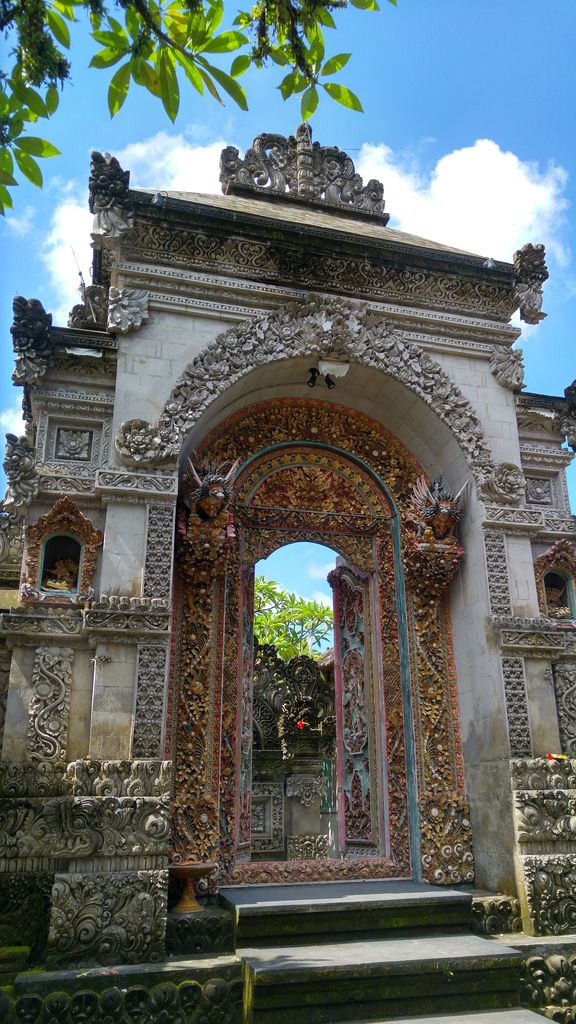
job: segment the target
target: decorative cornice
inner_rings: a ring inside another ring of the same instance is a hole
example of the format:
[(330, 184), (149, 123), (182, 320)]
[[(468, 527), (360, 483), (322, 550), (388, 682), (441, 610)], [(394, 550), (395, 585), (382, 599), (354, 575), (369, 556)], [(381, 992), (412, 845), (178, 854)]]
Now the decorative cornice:
[(576, 626), (569, 624), (555, 625), (554, 621), (548, 618), (530, 619), (513, 616), (499, 616), (491, 618), (496, 636), (504, 651), (514, 651), (528, 656), (559, 657), (573, 657), (576, 653)]
[(168, 500), (174, 500), (178, 491), (178, 477), (176, 472), (172, 475), (139, 474), (120, 470), (101, 470), (96, 474), (95, 489), (96, 493), (102, 495), (105, 501), (109, 495), (120, 496), (128, 492), (131, 496), (152, 497), (155, 501)]
[(391, 376), (423, 400), (448, 428), (462, 449), (479, 484), (483, 484), (492, 472), (491, 454), (479, 421), (469, 402), (436, 362), (418, 346), (408, 343), (382, 319), (366, 312), (363, 304), (334, 299), (328, 303), (311, 296), (307, 302), (293, 303), (272, 314), (240, 325), (221, 335), (201, 352), (187, 368), (169, 398), (156, 425), (138, 419), (124, 424), (115, 442), (117, 450), (125, 459), (138, 457), (142, 465), (176, 457), (185, 438), (200, 416), (221, 393), (259, 366), (305, 356), (313, 359), (326, 356), (369, 366)]

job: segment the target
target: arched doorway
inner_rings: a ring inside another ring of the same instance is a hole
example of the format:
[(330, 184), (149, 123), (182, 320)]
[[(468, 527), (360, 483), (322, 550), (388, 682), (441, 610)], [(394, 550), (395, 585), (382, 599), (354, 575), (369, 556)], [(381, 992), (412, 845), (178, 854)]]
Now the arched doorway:
[[(434, 875), (437, 881), (470, 880), (469, 829), (466, 812), (445, 589), (458, 560), (455, 546), (413, 543), (412, 492), (422, 470), (406, 449), (377, 423), (350, 410), (318, 402), (291, 400), (261, 404), (238, 412), (204, 439), (194, 458), (215, 465), (241, 460), (228, 509), (210, 523), (194, 515), (182, 520), (177, 565), (180, 594), (176, 615), (180, 643), (175, 652), (168, 751), (175, 763), (175, 847), (179, 855), (219, 863), (219, 883)], [(253, 584), (255, 562), (278, 547), (296, 540), (316, 540), (340, 551), (343, 561), (332, 577), (338, 621), (337, 666), (338, 857), (268, 863), (251, 859), (251, 821), (254, 681)]]

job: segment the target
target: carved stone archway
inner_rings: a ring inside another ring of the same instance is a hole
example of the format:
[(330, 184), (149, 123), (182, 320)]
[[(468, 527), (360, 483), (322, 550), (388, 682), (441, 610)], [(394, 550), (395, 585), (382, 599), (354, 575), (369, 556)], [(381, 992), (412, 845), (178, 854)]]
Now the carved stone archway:
[[(174, 662), (167, 753), (175, 762), (175, 841), (178, 855), (219, 862), (221, 882), (255, 882), (415, 875), (443, 883), (470, 881), (473, 876), (470, 833), (465, 799), (446, 588), (462, 553), (455, 543), (423, 546), (414, 539), (411, 505), (412, 489), (422, 470), (403, 446), (379, 424), (352, 410), (316, 401), (286, 400), (259, 404), (234, 415), (205, 438), (196, 456), (221, 464), (242, 457), (231, 503), (235, 537), (227, 514), (207, 525), (192, 512), (178, 548), (177, 573), (181, 592), (176, 611), (180, 643)], [(243, 739), (250, 734), (252, 666), (248, 633), (254, 562), (289, 541), (317, 540), (341, 551), (347, 561), (371, 576), (378, 637), (378, 680), (385, 723), (385, 745), (380, 766), (387, 833), (371, 856), (289, 864), (245, 863), (247, 807), (243, 805)]]
[(241, 324), (222, 334), (195, 357), (176, 384), (156, 425), (140, 420), (126, 421), (116, 437), (116, 451), (123, 460), (134, 464), (155, 463), (178, 456), (186, 437), (210, 405), (233, 385), (259, 367), (278, 361), (307, 357), (313, 360), (327, 356), (376, 369), (394, 378), (424, 401), (448, 428), (464, 453), (477, 483), (483, 485), (493, 470), (490, 452), (479, 421), (468, 400), (437, 363), (418, 346), (407, 341), (378, 314), (367, 311), (364, 304), (336, 298), (328, 301), (315, 295), (305, 300), (291, 303), (272, 313)]

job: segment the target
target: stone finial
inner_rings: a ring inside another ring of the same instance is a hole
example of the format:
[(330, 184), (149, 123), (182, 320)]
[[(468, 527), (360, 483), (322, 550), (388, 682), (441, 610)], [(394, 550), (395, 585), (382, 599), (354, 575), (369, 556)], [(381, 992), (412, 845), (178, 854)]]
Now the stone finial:
[(93, 330), (106, 330), (108, 306), (108, 298), (107, 289), (102, 285), (89, 285), (81, 288), (82, 302), (75, 305), (70, 312), (68, 319), (68, 327)]
[(543, 284), (548, 279), (549, 275), (545, 260), (545, 248), (543, 244), (536, 244), (528, 243), (514, 254), (514, 279), (515, 295), (520, 311), (520, 318), (528, 324), (538, 324), (547, 314), (541, 311), (543, 296)]
[(16, 363), (12, 378), (15, 384), (22, 385), (35, 380), (44, 374), (48, 368), (54, 365), (54, 357), (55, 343), (51, 334), (52, 318), (51, 314), (47, 314), (41, 302), (36, 299), (26, 299), (21, 296), (16, 296), (13, 301), (13, 310), (14, 316), (11, 330), (14, 351), (16, 355)]
[(94, 234), (110, 237), (116, 237), (133, 226), (133, 210), (128, 198), (130, 173), (122, 169), (117, 159), (109, 154), (92, 151), (91, 158), (89, 185), (89, 211), (94, 214)]
[(526, 481), (521, 468), (511, 463), (500, 463), (494, 468), (490, 477), (483, 486), (482, 493), (483, 498), (503, 504), (517, 504), (525, 496), (526, 486)]
[(29, 444), (25, 436), (19, 438), (12, 434), (6, 434), (6, 448), (3, 463), (3, 467), (8, 483), (8, 488), (5, 503), (6, 508), (18, 507), (29, 504), (39, 491), (39, 480), (34, 447)]
[(222, 150), (220, 164), (220, 180), (224, 194), (238, 194), (255, 193), (261, 196), (285, 196), (340, 209), (377, 219), (386, 225), (390, 215), (384, 212), (383, 185), (372, 178), (365, 186), (349, 155), (335, 147), (322, 147), (312, 140), (311, 128), (307, 123), (298, 128), (295, 136), (286, 137), (274, 134), (263, 134), (256, 137), (242, 160), (237, 149), (231, 146)]

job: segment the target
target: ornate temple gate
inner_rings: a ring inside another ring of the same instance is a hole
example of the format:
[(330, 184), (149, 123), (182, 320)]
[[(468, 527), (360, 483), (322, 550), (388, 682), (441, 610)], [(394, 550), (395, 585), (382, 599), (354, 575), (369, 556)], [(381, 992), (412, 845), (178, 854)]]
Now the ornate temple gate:
[[(422, 470), (410, 454), (382, 426), (355, 412), (316, 401), (289, 400), (250, 407), (232, 417), (209, 435), (195, 454), (195, 462), (231, 465), (240, 454), (242, 465), (236, 477), (230, 502), (211, 518), (183, 510), (179, 529), (177, 571), (181, 594), (177, 607), (167, 754), (175, 763), (174, 856), (218, 864), (210, 885), (245, 882), (412, 876), (448, 884), (474, 878), (465, 798), (446, 595), (447, 584), (457, 568), (461, 552), (453, 537), (441, 542), (417, 537), (412, 494)], [(322, 543), (340, 552), (342, 563), (331, 576), (337, 615), (337, 658), (339, 860), (250, 861), (250, 799), (252, 783), (253, 585), (255, 563), (286, 543), (303, 540)]]

